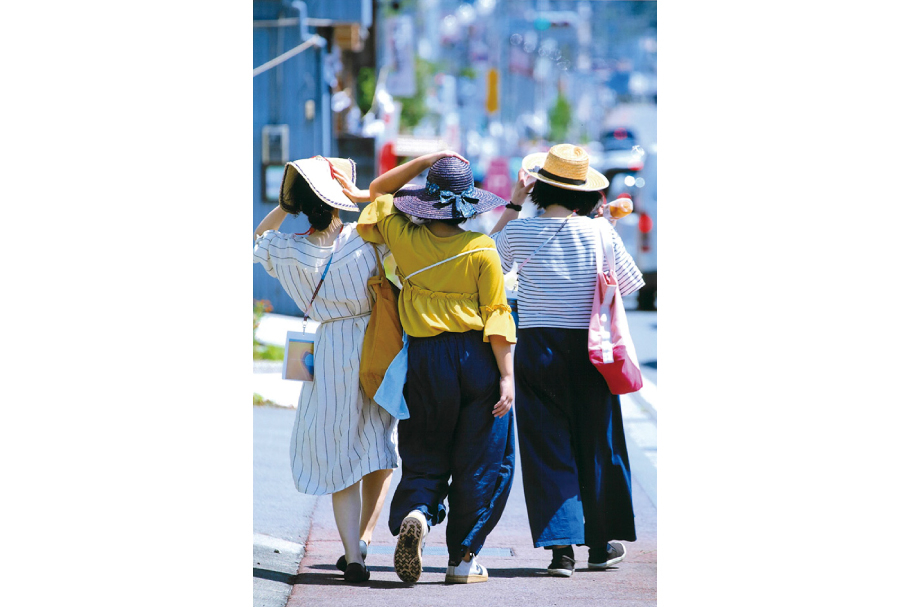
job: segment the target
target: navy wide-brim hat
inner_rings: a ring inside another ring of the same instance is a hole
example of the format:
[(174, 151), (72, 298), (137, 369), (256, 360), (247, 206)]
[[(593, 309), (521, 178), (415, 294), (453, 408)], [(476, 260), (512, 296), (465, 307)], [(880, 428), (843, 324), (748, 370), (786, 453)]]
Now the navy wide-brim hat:
[(422, 188), (406, 186), (394, 194), (393, 202), (396, 208), (402, 212), (415, 217), (426, 219), (467, 219), (495, 208), (505, 205), (507, 201), (490, 192), (474, 186), (474, 179), (470, 165), (455, 157), (444, 157), (433, 164), (428, 173), (426, 186)]

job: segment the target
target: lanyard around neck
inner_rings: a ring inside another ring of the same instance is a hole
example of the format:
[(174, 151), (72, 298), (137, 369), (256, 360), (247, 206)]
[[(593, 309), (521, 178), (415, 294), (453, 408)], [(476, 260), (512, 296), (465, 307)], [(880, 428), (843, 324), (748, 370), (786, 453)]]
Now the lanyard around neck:
[[(332, 252), (327, 262), (319, 282), (316, 287), (307, 308), (304, 313), (304, 323), (308, 320), (310, 312), (316, 297), (323, 284), (337, 248), (339, 238), (337, 236), (335, 242), (333, 243)], [(340, 237), (340, 232), (338, 236)]]

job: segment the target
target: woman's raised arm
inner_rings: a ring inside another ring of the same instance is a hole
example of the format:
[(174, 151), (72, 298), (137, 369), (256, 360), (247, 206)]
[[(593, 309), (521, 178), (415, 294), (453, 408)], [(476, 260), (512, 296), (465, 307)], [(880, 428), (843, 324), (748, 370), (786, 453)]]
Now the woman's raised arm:
[(288, 213), (285, 211), (278, 205), (264, 218), (254, 232), (254, 241), (266, 231), (269, 230), (276, 230), (281, 226)]
[(425, 170), (429, 169), (437, 160), (446, 157), (455, 157), (469, 164), (465, 158), (453, 151), (441, 151), (416, 158), (400, 166), (396, 167), (377, 177), (370, 185), (370, 199), (375, 200), (378, 196), (396, 192)]

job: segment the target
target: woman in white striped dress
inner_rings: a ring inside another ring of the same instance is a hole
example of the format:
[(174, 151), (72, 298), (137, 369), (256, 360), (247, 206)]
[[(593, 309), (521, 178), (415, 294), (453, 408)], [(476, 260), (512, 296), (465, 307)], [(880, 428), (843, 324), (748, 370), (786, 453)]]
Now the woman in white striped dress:
[[(321, 323), (316, 333), (314, 381), (303, 381), (290, 447), (292, 473), (298, 492), (314, 495), (332, 494), (335, 519), (346, 553), (337, 563), (347, 581), (358, 582), (370, 579), (364, 561), (391, 480), (392, 470), (398, 466), (397, 420), (365, 394), (358, 379), (364, 335), (372, 305), (366, 281), (382, 269), (380, 257), (389, 251), (385, 246), (377, 247), (361, 239), (354, 223), (343, 226), (337, 209), (359, 210), (344, 193), (335, 176), (340, 171), (352, 183), (356, 172), (352, 160), (316, 157), (287, 164), (278, 205), (255, 230), (254, 260), (281, 283), (300, 308)], [(307, 234), (289, 234), (276, 231), (288, 213), (306, 213), (312, 228)]]

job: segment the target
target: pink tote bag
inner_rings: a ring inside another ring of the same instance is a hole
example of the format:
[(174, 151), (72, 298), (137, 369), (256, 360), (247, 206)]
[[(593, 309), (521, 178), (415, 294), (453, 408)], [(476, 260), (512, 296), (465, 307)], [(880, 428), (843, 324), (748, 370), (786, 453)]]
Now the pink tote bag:
[[(605, 219), (599, 218), (593, 220), (598, 244), (596, 248), (597, 274), (588, 338), (589, 359), (605, 379), (611, 392), (616, 395), (632, 393), (641, 389), (643, 384), (640, 367), (631, 337), (622, 300), (615, 277), (615, 258), (611, 239), (604, 234), (607, 228)], [(607, 257), (609, 272), (603, 272), (604, 252), (608, 252)], [(605, 247), (605, 241), (609, 241), (610, 245)]]

